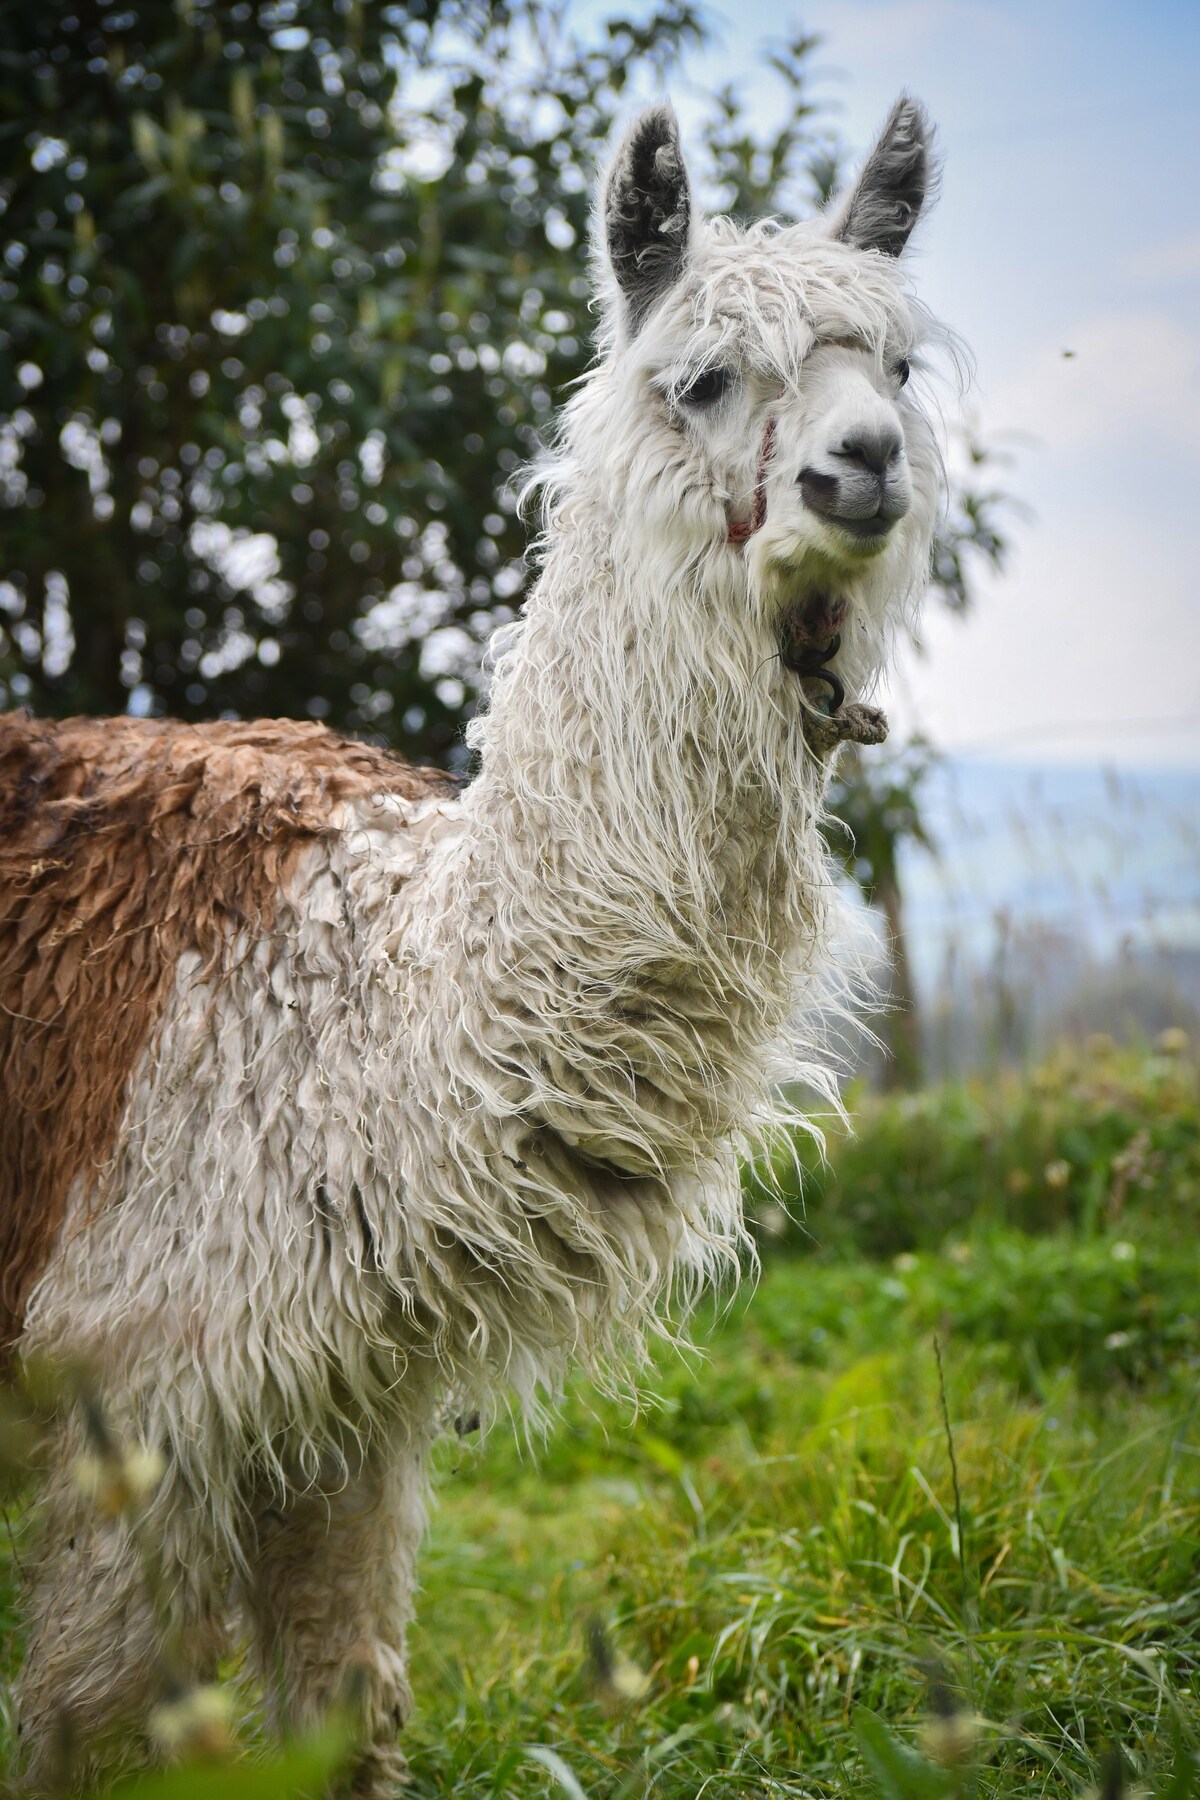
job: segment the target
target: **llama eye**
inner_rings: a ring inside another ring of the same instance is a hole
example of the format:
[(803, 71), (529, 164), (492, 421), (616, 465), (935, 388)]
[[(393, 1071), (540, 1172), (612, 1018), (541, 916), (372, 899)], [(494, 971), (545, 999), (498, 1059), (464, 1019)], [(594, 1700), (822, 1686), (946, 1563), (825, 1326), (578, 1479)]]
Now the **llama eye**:
[(903, 387), (908, 381), (911, 373), (911, 366), (907, 358), (900, 358), (895, 365), (894, 372), (899, 386)]
[(716, 365), (700, 373), (678, 396), (682, 404), (698, 408), (706, 408), (716, 403), (726, 391), (730, 378), (729, 370)]

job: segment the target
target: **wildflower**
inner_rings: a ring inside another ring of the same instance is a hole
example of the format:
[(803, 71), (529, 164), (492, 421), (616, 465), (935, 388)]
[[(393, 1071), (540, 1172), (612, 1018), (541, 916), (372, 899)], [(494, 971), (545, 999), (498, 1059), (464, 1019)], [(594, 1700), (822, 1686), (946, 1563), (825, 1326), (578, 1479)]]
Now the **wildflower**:
[(165, 1752), (174, 1757), (220, 1757), (229, 1754), (233, 1746), (233, 1704), (231, 1695), (226, 1689), (204, 1684), (188, 1690), (157, 1708), (151, 1716), (150, 1725), (152, 1734)]
[(967, 1762), (975, 1752), (985, 1720), (975, 1715), (956, 1711), (948, 1711), (926, 1721), (919, 1730), (918, 1739), (921, 1750), (929, 1760), (943, 1766), (956, 1766)]
[(1130, 1788), (1126, 1782), (1123, 1761), (1118, 1751), (1110, 1751), (1104, 1758), (1099, 1785), (1089, 1790), (1083, 1800), (1149, 1800), (1149, 1790), (1141, 1785)]
[(1071, 1174), (1071, 1164), (1064, 1159), (1059, 1158), (1048, 1163), (1043, 1172), (1043, 1178), (1047, 1187), (1053, 1190), (1062, 1190), (1068, 1185)]
[(84, 1454), (75, 1461), (74, 1474), (76, 1484), (83, 1493), (94, 1500), (103, 1517), (113, 1519), (138, 1513), (153, 1493), (163, 1474), (165, 1463), (161, 1453), (147, 1446), (118, 1446), (103, 1454)]
[(1186, 1053), (1190, 1046), (1190, 1040), (1187, 1032), (1179, 1027), (1170, 1027), (1161, 1032), (1156, 1041), (1156, 1049), (1163, 1054), (1173, 1056), (1180, 1056)]
[(614, 1654), (603, 1627), (597, 1619), (589, 1621), (586, 1630), (589, 1670), (594, 1688), (599, 1699), (612, 1707), (643, 1698), (650, 1686), (649, 1677), (633, 1663)]
[(1123, 1206), (1129, 1186), (1135, 1184), (1145, 1187), (1152, 1186), (1152, 1173), (1155, 1161), (1151, 1153), (1151, 1140), (1149, 1131), (1145, 1127), (1136, 1133), (1112, 1160), (1112, 1182), (1108, 1202), (1109, 1217), (1115, 1216)]

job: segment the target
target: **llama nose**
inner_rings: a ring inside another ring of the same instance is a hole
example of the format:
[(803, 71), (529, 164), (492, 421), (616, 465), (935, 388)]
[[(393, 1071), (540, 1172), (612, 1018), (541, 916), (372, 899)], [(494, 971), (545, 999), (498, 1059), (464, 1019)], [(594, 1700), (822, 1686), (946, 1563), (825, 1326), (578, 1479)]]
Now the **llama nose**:
[(858, 538), (881, 541), (909, 509), (911, 494), (903, 436), (898, 427), (880, 424), (860, 427), (846, 434), (836, 449), (828, 450), (826, 467), (806, 466), (800, 472), (799, 483), (806, 507), (828, 522)]
[(884, 480), (891, 466), (903, 453), (903, 437), (895, 427), (859, 430), (846, 437), (834, 455)]

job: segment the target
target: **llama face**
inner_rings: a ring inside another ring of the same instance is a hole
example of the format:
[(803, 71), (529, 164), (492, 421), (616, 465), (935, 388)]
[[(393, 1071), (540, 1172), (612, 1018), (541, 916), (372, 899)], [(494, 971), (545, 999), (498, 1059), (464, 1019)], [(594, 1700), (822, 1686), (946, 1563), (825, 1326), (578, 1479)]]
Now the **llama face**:
[(929, 326), (898, 271), (896, 259), (917, 219), (929, 182), (928, 126), (914, 101), (900, 101), (853, 189), (832, 216), (782, 229), (769, 221), (743, 230), (727, 219), (696, 219), (672, 113), (661, 107), (641, 115), (618, 150), (604, 194), (605, 246), (616, 293), (610, 293), (608, 394), (631, 444), (624, 499), (652, 533), (670, 532), (676, 552), (738, 558), (749, 624), (776, 636), (784, 664), (800, 675), (807, 700), (828, 712), (870, 684), (893, 615), (924, 579), (939, 488), (939, 460), (932, 434), (907, 381)]

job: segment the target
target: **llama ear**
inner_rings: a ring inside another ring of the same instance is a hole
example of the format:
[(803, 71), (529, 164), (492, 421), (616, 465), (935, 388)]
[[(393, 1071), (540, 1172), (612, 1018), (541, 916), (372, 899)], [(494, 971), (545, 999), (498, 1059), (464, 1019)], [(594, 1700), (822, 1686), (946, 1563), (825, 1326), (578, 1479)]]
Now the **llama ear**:
[(836, 206), (831, 234), (860, 249), (876, 249), (894, 258), (902, 252), (933, 184), (932, 127), (921, 104), (908, 95), (899, 97), (849, 194)]
[(636, 333), (654, 302), (680, 277), (687, 259), (691, 217), (691, 193), (675, 115), (668, 102), (646, 108), (632, 123), (618, 146), (604, 189), (603, 223), (608, 255), (616, 280), (628, 306), (631, 332)]

